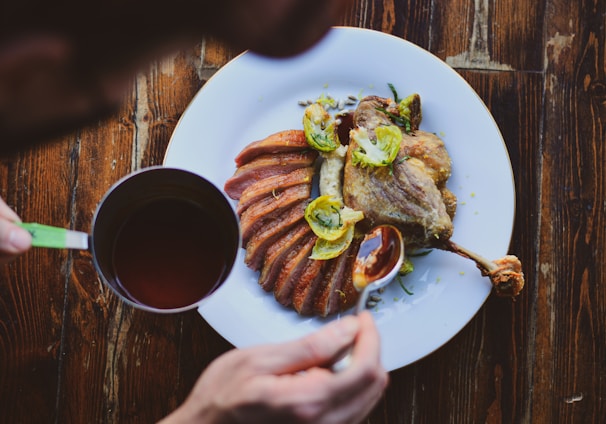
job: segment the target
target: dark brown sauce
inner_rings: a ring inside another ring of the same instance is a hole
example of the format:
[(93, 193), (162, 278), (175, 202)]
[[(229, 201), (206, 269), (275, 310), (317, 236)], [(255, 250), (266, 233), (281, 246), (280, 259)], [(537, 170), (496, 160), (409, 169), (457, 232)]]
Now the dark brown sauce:
[(350, 140), (349, 141), (349, 136), (350, 130), (354, 128), (353, 118), (354, 116), (354, 111), (346, 110), (336, 115), (336, 117), (340, 122), (337, 127), (337, 132), (339, 140), (342, 145), (348, 145)]
[[(375, 228), (372, 233), (368, 234), (361, 245), (357, 256), (364, 264), (363, 273), (367, 281), (373, 281), (381, 278), (389, 273), (396, 264), (399, 259), (401, 247), (398, 234), (390, 227), (385, 226)], [(372, 256), (375, 260), (367, 260)]]
[(190, 305), (195, 303), (214, 291), (226, 271), (227, 243), (221, 232), (222, 224), (215, 218), (211, 219), (206, 211), (192, 203), (176, 199), (164, 199), (149, 203), (133, 213), (124, 223), (116, 238), (113, 253), (113, 265), (118, 280), (130, 299), (137, 303), (161, 309), (171, 309)]

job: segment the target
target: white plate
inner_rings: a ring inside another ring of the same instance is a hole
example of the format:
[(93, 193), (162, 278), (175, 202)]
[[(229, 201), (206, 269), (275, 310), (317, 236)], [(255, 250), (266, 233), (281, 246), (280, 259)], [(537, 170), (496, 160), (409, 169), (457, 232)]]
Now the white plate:
[[(455, 222), (454, 241), (491, 259), (507, 254), (513, 225), (515, 196), (512, 171), (507, 151), (501, 135), (490, 113), (472, 88), (450, 67), (430, 53), (402, 39), (375, 31), (355, 28), (334, 28), (319, 45), (302, 55), (288, 59), (269, 59), (247, 52), (228, 63), (203, 86), (183, 115), (173, 134), (164, 162), (166, 166), (180, 167), (203, 175), (222, 188), (235, 169), (234, 158), (246, 144), (281, 130), (300, 128), (303, 109), (297, 101), (317, 97), (323, 93), (341, 99), (350, 94), (392, 96), (386, 83), (393, 83), (401, 97), (416, 92), (421, 95), (423, 111), (422, 129), (439, 134), (445, 142), (453, 161), (453, 171), (448, 187), (458, 196), (459, 204)], [(460, 331), (477, 312), (491, 291), (490, 281), (482, 277), (472, 262), (447, 252), (433, 251), (427, 256), (414, 259), (415, 271), (403, 280), (410, 295), (395, 281), (389, 286), (374, 313), (382, 338), (382, 359), (386, 369), (393, 370), (416, 361), (440, 347)], [(241, 255), (227, 283), (199, 307), (200, 314), (219, 333), (236, 347), (290, 340), (319, 329), (327, 320), (298, 316), (294, 311), (282, 307), (257, 285), (257, 274), (245, 267)]]

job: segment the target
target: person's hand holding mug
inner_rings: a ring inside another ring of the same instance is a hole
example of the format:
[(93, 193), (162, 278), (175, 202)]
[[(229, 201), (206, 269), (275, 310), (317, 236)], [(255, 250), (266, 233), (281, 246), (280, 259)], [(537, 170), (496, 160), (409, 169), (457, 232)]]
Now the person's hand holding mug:
[[(168, 424), (191, 422), (218, 423), (359, 423), (367, 416), (382, 395), (388, 381), (388, 375), (381, 365), (379, 335), (369, 312), (364, 312), (358, 316), (348, 316), (327, 325), (318, 331), (298, 340), (279, 344), (232, 350), (213, 361), (200, 377), (187, 400), (161, 423)], [(339, 372), (331, 372), (330, 365), (353, 343), (351, 366)]]
[(21, 221), (19, 217), (0, 197), (0, 265), (7, 263), (24, 253), (31, 247), (31, 237), (29, 233), (15, 224)]

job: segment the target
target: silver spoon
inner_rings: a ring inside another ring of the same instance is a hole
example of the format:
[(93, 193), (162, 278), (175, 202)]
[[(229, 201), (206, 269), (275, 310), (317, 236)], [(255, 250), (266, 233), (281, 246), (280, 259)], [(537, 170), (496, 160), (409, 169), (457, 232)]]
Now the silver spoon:
[[(390, 283), (399, 271), (404, 259), (404, 245), (402, 236), (399, 230), (391, 225), (381, 225), (372, 229), (365, 237), (360, 246), (353, 268), (353, 282), (355, 289), (361, 292), (355, 310), (355, 315), (365, 310), (370, 293), (383, 287)], [(333, 371), (338, 372), (346, 369), (351, 360), (351, 348), (344, 356), (332, 365)]]

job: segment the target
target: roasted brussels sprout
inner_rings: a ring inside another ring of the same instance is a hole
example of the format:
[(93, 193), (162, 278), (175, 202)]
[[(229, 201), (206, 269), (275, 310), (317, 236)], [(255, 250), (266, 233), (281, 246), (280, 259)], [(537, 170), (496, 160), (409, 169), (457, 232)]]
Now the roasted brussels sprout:
[(314, 103), (305, 108), (303, 119), (303, 125), (307, 143), (313, 148), (322, 152), (331, 152), (341, 145), (338, 138), (336, 123), (334, 119), (320, 103)]
[(322, 260), (330, 259), (338, 256), (346, 250), (353, 239), (355, 226), (356, 223), (364, 218), (363, 213), (352, 209), (343, 205), (342, 201), (329, 195), (325, 195), (317, 198), (308, 205), (305, 212), (305, 217), (312, 230), (318, 237), (313, 249), (310, 258)]
[(402, 140), (402, 133), (398, 126), (394, 125), (386, 125), (375, 128), (376, 139), (371, 140), (367, 130), (361, 126), (352, 130), (350, 134), (352, 140), (356, 142), (357, 146), (352, 153), (352, 163), (363, 167), (370, 166), (378, 167), (379, 166), (388, 166), (395, 160)]
[(320, 260), (328, 260), (339, 256), (347, 249), (353, 240), (355, 225), (349, 225), (346, 229), (342, 236), (334, 240), (327, 240), (319, 237), (312, 250), (311, 259)]
[(330, 241), (333, 241), (339, 238), (347, 231), (348, 227), (363, 219), (363, 213), (344, 206), (342, 202), (334, 197), (329, 195), (319, 196), (306, 207), (305, 214), (305, 218), (313, 231), (319, 238)]

